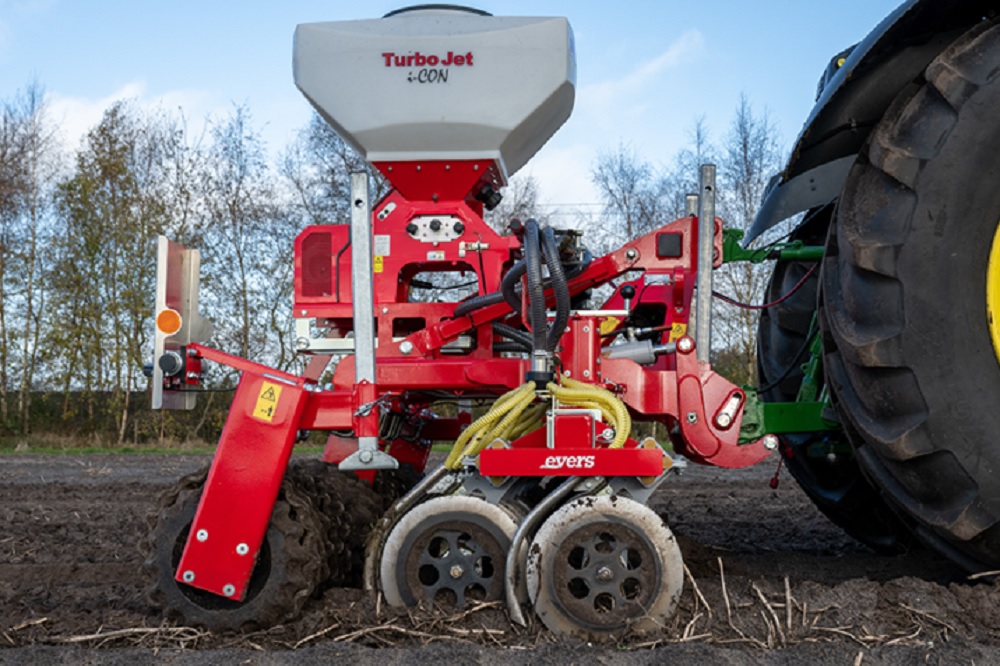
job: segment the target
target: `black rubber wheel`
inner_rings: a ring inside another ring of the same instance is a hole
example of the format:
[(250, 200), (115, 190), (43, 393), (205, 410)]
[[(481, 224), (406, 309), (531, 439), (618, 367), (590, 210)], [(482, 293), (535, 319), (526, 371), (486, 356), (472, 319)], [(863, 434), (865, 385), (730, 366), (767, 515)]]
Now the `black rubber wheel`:
[(915, 521), (917, 535), (971, 571), (1000, 566), (1000, 447), (995, 443), (1000, 427), (1000, 364), (991, 341), (985, 296), (990, 252), (1000, 216), (1000, 123), (1000, 25), (986, 22), (966, 33), (934, 60), (925, 72), (925, 83), (914, 95), (904, 94), (885, 115), (853, 169), (841, 196), (835, 235), (831, 234), (823, 269), (825, 369), (839, 412), (859, 437), (853, 442), (863, 470), (900, 511)]
[(319, 590), (334, 587), (361, 587), (364, 566), (365, 546), (372, 528), (383, 513), (381, 498), (369, 484), (359, 480), (353, 473), (339, 471), (336, 466), (317, 459), (292, 460), (287, 473), (289, 479), (310, 498), (318, 513), (326, 556)]
[(388, 510), (394, 502), (404, 495), (423, 478), (423, 474), (415, 470), (411, 464), (404, 463), (396, 470), (381, 470), (376, 473), (372, 487), (375, 493), (380, 497), (383, 510)]
[(240, 603), (188, 586), (173, 578), (183, 550), (207, 474), (205, 470), (186, 477), (162, 496), (158, 511), (150, 516), (150, 532), (145, 545), (145, 570), (153, 583), (148, 595), (150, 603), (175, 620), (216, 631), (234, 631), (271, 626), (295, 619), (319, 582), (323, 572), (324, 552), (320, 520), (309, 498), (286, 478), (282, 485), (257, 562), (252, 574), (246, 598)]
[[(781, 454), (790, 473), (822, 513), (856, 540), (881, 553), (894, 554), (911, 547), (913, 540), (910, 532), (862, 472), (845, 433), (838, 431), (791, 434), (782, 436)], [(795, 402), (803, 377), (802, 364), (808, 360), (809, 331), (816, 310), (820, 278), (818, 271), (809, 272), (816, 264), (800, 261), (777, 261), (767, 288), (766, 302), (777, 302), (791, 292), (803, 280), (801, 286), (785, 300), (761, 313), (758, 328), (758, 375), (760, 387), (768, 388), (760, 394), (764, 400), (775, 402)], [(821, 211), (793, 234), (792, 238), (814, 246), (825, 241), (830, 213)]]

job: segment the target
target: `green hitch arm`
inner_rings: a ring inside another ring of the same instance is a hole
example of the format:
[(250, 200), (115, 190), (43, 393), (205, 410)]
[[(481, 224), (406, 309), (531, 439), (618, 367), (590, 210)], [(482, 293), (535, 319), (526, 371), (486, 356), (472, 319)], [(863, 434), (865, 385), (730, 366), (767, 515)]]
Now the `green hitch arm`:
[(745, 249), (740, 245), (745, 233), (741, 229), (723, 229), (723, 262), (746, 261), (758, 264), (770, 260), (801, 261), (818, 261), (822, 259), (824, 252), (823, 246), (807, 246), (801, 241), (792, 241), (784, 243), (778, 243), (761, 249)]
[(741, 443), (754, 441), (766, 434), (784, 434), (840, 430), (840, 424), (822, 417), (829, 405), (825, 387), (821, 392), (822, 344), (818, 331), (818, 319), (815, 313), (809, 329), (809, 359), (801, 366), (803, 377), (795, 402), (766, 402), (760, 399), (756, 388), (744, 387), (747, 398), (740, 438)]
[(839, 430), (841, 424), (822, 418), (827, 405), (825, 401), (803, 402), (766, 402), (760, 399), (755, 389), (744, 387), (747, 398), (739, 440), (740, 444), (753, 442), (768, 434), (778, 435)]

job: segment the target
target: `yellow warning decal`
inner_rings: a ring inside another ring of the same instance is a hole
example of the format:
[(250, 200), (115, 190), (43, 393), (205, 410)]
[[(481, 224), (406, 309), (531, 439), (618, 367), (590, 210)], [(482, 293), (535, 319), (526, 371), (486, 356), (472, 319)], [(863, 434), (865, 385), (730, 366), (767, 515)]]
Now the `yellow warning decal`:
[(282, 387), (278, 385), (267, 382), (263, 382), (252, 413), (253, 417), (270, 423), (273, 420), (281, 393)]
[(621, 322), (621, 320), (615, 317), (608, 317), (602, 321), (599, 328), (601, 334), (607, 334), (615, 330)]
[(677, 322), (672, 324), (672, 325), (668, 342), (675, 342), (686, 335), (687, 331), (687, 324)]
[(373, 260), (373, 273), (382, 273), (384, 268), (384, 257), (381, 255), (374, 255)]

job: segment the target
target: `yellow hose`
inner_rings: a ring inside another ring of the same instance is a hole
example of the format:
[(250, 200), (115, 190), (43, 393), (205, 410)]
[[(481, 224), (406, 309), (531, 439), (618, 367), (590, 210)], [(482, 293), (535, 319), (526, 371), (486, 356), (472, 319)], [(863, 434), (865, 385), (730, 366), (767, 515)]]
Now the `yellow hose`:
[(540, 427), (544, 424), (545, 412), (549, 409), (549, 405), (545, 403), (541, 403), (534, 406), (528, 414), (511, 428), (506, 439), (512, 441)]
[(604, 418), (610, 418), (610, 424), (615, 428), (615, 437), (608, 448), (622, 448), (631, 431), (631, 419), (626, 407), (614, 394), (604, 388), (571, 379), (567, 377), (562, 377), (563, 387), (550, 382), (547, 386), (560, 403), (572, 406), (584, 406), (589, 408), (595, 406), (600, 409)]
[(522, 397), (492, 429), (476, 441), (468, 444), (462, 456), (476, 456), (493, 441), (498, 438), (509, 439), (509, 433), (526, 408), (535, 400), (534, 390), (525, 393)]
[(500, 397), (486, 413), (474, 422), (459, 436), (444, 463), (444, 467), (448, 469), (458, 469), (465, 449), (483, 434), (490, 431), (510, 410), (514, 406), (518, 405), (527, 394), (533, 396), (536, 386), (534, 382), (529, 382)]
[[(616, 437), (611, 448), (620, 448), (631, 433), (631, 417), (623, 401), (618, 398), (614, 393), (602, 387), (594, 386), (566, 377), (563, 383), (572, 388), (578, 388), (589, 387), (604, 395), (612, 407), (617, 416), (618, 427), (616, 429), (622, 432), (616, 432)], [(620, 442), (616, 446), (614, 442), (619, 442), (620, 435)]]

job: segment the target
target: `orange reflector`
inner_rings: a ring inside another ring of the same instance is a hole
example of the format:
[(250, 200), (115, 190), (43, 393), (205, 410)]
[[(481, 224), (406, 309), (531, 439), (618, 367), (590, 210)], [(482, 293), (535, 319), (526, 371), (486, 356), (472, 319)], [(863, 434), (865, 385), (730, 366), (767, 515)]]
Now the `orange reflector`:
[(177, 333), (180, 329), (182, 325), (182, 317), (177, 311), (167, 308), (158, 313), (156, 320), (156, 325), (159, 331), (166, 335), (172, 335)]

